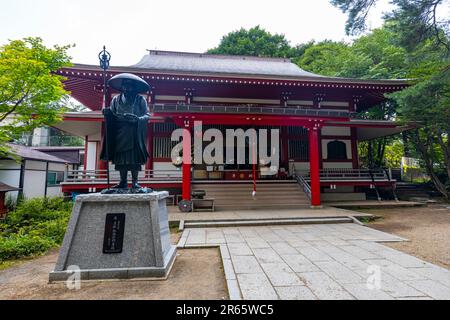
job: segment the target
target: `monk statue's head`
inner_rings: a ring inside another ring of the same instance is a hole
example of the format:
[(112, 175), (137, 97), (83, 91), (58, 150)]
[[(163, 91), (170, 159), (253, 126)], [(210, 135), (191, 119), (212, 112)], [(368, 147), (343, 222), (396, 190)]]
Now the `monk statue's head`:
[(122, 91), (126, 97), (133, 97), (137, 95), (138, 91), (138, 89), (134, 81), (133, 80), (125, 79), (122, 81), (122, 85), (121, 87)]

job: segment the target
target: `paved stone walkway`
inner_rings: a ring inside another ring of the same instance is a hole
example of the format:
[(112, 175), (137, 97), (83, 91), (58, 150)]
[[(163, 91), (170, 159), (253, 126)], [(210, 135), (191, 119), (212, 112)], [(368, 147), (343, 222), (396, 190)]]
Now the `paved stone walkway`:
[(249, 227), (211, 228), (193, 228), (184, 230), (178, 246), (186, 248), (193, 247), (216, 246), (220, 247), (226, 278), (231, 299), (450, 299), (450, 271), (378, 243), (382, 241), (402, 241), (402, 238), (356, 224), (347, 224), (331, 224)]
[(183, 220), (187, 221), (191, 220), (202, 221), (225, 220), (265, 219), (280, 219), (303, 218), (318, 218), (341, 217), (346, 217), (350, 216), (357, 217), (370, 217), (373, 215), (355, 211), (330, 207), (318, 208), (313, 210), (309, 208), (283, 209), (274, 211), (273, 209), (243, 210), (233, 210), (209, 212), (199, 212), (181, 213), (177, 207), (173, 206), (168, 206), (169, 221), (179, 221)]

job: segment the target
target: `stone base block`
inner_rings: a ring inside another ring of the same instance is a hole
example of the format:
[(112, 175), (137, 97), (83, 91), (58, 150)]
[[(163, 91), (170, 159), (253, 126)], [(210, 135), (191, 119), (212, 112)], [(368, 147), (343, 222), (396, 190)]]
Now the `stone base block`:
[(89, 280), (102, 279), (166, 278), (174, 262), (176, 255), (176, 247), (170, 243), (170, 235), (166, 203), (167, 191), (144, 194), (95, 194), (79, 195), (76, 200), (71, 217), (55, 268), (49, 275), (49, 282), (71, 279)]

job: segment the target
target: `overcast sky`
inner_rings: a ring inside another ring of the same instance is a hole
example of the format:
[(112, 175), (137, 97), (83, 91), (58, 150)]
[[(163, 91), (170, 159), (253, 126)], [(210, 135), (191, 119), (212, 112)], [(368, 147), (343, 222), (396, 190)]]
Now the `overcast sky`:
[[(4, 44), (10, 39), (15, 39), (31, 36), (41, 36), (47, 45), (60, 44), (77, 44), (70, 52), (75, 63), (97, 64), (97, 54), (105, 44), (112, 55), (111, 65), (129, 65), (137, 63), (146, 53), (146, 49), (152, 49), (195, 52), (203, 52), (210, 48), (217, 46), (222, 36), (241, 27), (248, 28), (258, 25), (273, 33), (280, 33), (285, 35), (292, 45), (306, 42), (313, 39), (317, 41), (326, 39), (337, 40), (349, 40), (344, 31), (346, 16), (326, 0), (228, 0), (224, 1), (210, 0), (65, 0), (3, 0), (1, 4), (0, 17), (0, 44)], [(380, 4), (372, 11), (369, 21), (371, 27), (381, 26), (381, 13), (389, 9), (387, 1), (381, 0)]]

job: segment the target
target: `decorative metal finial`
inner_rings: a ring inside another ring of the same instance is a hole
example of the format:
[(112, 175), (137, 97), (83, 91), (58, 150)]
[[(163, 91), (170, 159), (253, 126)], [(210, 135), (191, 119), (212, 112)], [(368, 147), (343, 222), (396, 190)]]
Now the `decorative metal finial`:
[(100, 67), (105, 71), (109, 68), (111, 56), (111, 54), (107, 51), (105, 46), (103, 46), (103, 50), (98, 55), (100, 63)]

